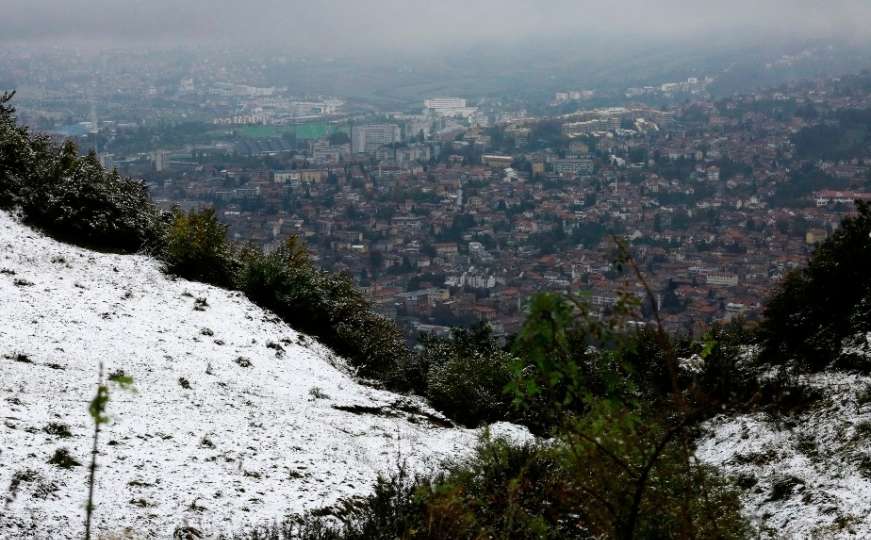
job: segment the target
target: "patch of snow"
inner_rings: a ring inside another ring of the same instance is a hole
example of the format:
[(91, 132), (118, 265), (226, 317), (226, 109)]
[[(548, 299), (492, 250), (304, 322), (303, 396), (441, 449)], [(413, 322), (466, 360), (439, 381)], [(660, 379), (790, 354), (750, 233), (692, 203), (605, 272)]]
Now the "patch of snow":
[(721, 416), (706, 423), (704, 436), (697, 441), (697, 457), (703, 462), (720, 467), (728, 474), (736, 478), (744, 489), (743, 502), (745, 511), (766, 536), (780, 538), (871, 538), (871, 377), (840, 373), (825, 373), (807, 377), (804, 382), (825, 392), (823, 400), (807, 412), (777, 421), (761, 413), (734, 417)]
[(863, 357), (867, 359), (871, 359), (871, 332), (859, 333), (849, 338), (845, 339), (841, 350), (841, 355), (844, 357), (850, 356), (859, 357)]
[(692, 356), (678, 359), (678, 365), (680, 369), (690, 374), (699, 374), (703, 372), (705, 365), (705, 360), (698, 354), (693, 354)]
[[(175, 527), (186, 524), (210, 536), (334, 503), (338, 498), (368, 493), (379, 472), (388, 472), (402, 462), (418, 472), (432, 469), (445, 459), (465, 456), (477, 442), (480, 431), (444, 427), (437, 414), (420, 401), (364, 386), (355, 381), (329, 349), (297, 332), (238, 293), (162, 275), (158, 263), (149, 257), (100, 254), (58, 243), (17, 223), (8, 213), (0, 214), (0, 537), (75, 538), (82, 537), (92, 430), (87, 407), (95, 393), (99, 361), (107, 374), (120, 370), (134, 379), (135, 393), (112, 388), (107, 412), (112, 421), (102, 431), (97, 475), (95, 524), (98, 534), (134, 533), (136, 537), (170, 537)], [(58, 448), (64, 448), (83, 465), (66, 470), (46, 463)], [(492, 435), (523, 439), (531, 437), (524, 429), (508, 424), (491, 425)], [(68, 439), (45, 431), (50, 423), (66, 424), (72, 434)]]

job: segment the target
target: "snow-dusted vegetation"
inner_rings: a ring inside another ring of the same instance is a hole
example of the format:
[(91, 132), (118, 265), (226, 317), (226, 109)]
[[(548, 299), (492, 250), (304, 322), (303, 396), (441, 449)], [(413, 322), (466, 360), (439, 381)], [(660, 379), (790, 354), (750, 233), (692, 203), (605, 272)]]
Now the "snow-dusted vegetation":
[[(112, 420), (102, 434), (96, 490), (96, 531), (164, 537), (185, 523), (208, 535), (234, 530), (240, 526), (331, 505), (339, 498), (368, 492), (380, 471), (388, 472), (405, 462), (414, 470), (430, 469), (444, 459), (462, 455), (474, 446), (479, 432), (456, 428), (418, 400), (363, 386), (350, 377), (342, 362), (327, 349), (246, 300), (240, 293), (164, 276), (155, 260), (144, 256), (100, 254), (56, 242), (18, 223), (9, 213), (0, 213), (0, 487), (0, 537), (80, 538), (83, 527), (92, 426), (87, 410), (102, 362), (106, 374), (121, 372), (133, 378), (133, 391), (113, 389), (107, 411)], [(494, 432), (523, 436), (523, 430), (505, 424), (494, 426)]]
[(871, 534), (871, 377), (838, 373), (825, 373), (806, 377), (805, 382), (823, 397), (808, 410), (791, 416), (779, 418), (762, 413), (747, 415), (718, 417), (704, 424), (705, 435), (698, 441), (697, 456), (704, 462), (720, 467), (735, 478), (742, 490), (744, 508), (765, 537), (788, 538), (868, 538)]

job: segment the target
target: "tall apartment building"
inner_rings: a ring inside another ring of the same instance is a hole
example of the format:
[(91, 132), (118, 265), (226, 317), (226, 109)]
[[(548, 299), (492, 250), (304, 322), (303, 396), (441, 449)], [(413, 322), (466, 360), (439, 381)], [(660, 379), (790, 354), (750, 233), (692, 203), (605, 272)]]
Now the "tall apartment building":
[(371, 153), (375, 151), (380, 147), (384, 145), (396, 143), (401, 141), (401, 136), (400, 127), (394, 124), (368, 124), (370, 125), (356, 126), (353, 127), (351, 133), (352, 153)]
[(151, 153), (152, 160), (156, 172), (161, 172), (165, 171), (168, 167), (169, 157), (169, 152), (162, 150), (158, 150)]

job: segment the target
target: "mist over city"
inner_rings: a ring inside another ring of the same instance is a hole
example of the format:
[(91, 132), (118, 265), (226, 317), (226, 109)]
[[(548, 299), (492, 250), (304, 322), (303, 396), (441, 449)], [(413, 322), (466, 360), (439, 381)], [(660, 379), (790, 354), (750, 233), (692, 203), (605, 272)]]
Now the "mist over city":
[(482, 0), (471, 2), (448, 0), (442, 2), (381, 0), (362, 2), (339, 0), (312, 2), (258, 0), (242, 3), (225, 0), (151, 0), (6, 0), (0, 28), (0, 41), (56, 46), (76, 44), (113, 48), (141, 46), (168, 47), (183, 45), (206, 45), (225, 48), (241, 46), (339, 56), (421, 53), (477, 46), (523, 43), (534, 49), (536, 42), (566, 41), (619, 50), (636, 42), (688, 42), (703, 44), (708, 40), (736, 44), (744, 40), (756, 44), (785, 39), (827, 39), (867, 41), (871, 6), (860, 0), (776, 0), (753, 2), (748, 0), (697, 2), (670, 0), (655, 2), (628, 0), (612, 3), (572, 0)]

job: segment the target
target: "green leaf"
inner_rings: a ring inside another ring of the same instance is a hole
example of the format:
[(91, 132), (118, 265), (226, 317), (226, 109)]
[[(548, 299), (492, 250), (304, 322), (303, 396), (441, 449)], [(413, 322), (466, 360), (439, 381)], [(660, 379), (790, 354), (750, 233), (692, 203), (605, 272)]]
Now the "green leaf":
[(700, 355), (703, 359), (707, 359), (711, 354), (718, 344), (718, 342), (713, 336), (709, 336), (703, 343), (703, 348)]
[(123, 388), (127, 388), (133, 384), (133, 377), (125, 375), (120, 373), (116, 373), (109, 376), (109, 381), (113, 382)]
[(97, 394), (91, 402), (89, 408), (89, 413), (96, 424), (100, 424), (108, 422), (109, 418), (104, 415), (105, 409), (109, 399), (109, 390), (107, 386), (100, 384), (98, 388)]

